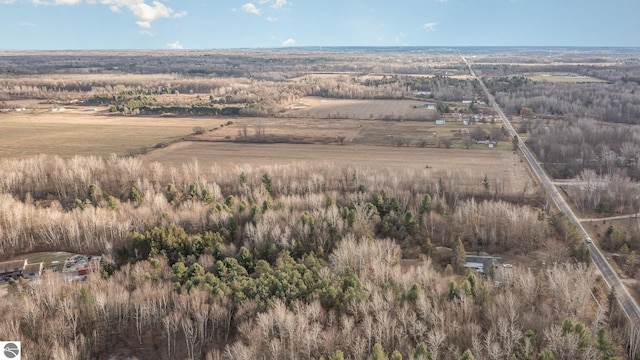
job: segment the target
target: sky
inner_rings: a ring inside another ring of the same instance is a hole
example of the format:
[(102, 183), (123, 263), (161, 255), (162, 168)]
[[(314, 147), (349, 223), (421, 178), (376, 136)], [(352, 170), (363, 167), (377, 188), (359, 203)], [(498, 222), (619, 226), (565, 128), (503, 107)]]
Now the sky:
[(640, 47), (640, 1), (632, 0), (249, 0), (0, 0), (0, 50), (147, 49), (212, 49), (346, 46), (595, 46)]

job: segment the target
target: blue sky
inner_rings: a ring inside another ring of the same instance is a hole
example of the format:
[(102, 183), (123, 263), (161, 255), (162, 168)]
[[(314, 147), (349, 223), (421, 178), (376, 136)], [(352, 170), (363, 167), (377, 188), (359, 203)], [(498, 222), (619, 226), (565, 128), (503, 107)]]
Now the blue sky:
[(285, 46), (640, 46), (640, 1), (636, 0), (349, 0), (45, 0), (0, 0), (0, 49), (154, 49), (277, 48)]

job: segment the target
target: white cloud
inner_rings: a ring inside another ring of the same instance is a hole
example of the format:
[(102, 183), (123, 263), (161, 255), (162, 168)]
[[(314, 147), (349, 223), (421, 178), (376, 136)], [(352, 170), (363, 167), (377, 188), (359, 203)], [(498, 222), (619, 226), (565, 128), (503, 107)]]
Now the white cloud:
[(179, 49), (183, 49), (183, 45), (179, 42), (181, 41), (174, 41), (176, 42), (166, 44), (167, 48), (175, 50)]
[(281, 8), (288, 4), (288, 0), (276, 0), (273, 2), (275, 3), (270, 6), (273, 8), (279, 9)]
[(74, 5), (82, 2), (82, 0), (55, 0), (54, 3), (54, 5)]
[(279, 19), (275, 17), (269, 16), (267, 17), (267, 21), (272, 22), (277, 22)]
[[(96, 1), (92, 0), (30, 0), (31, 3), (35, 5), (55, 6), (62, 5), (75, 5), (86, 1), (88, 3), (92, 4)], [(14, 3), (16, 2), (14, 1), (10, 0), (8, 2), (4, 2), (9, 4)], [(0, 1), (1, 4), (3, 2), (1, 1)]]
[(261, 11), (252, 3), (245, 3), (247, 4), (242, 5), (241, 9), (246, 12), (249, 13), (257, 15), (260, 15)]
[(284, 47), (293, 46), (295, 44), (295, 40), (291, 38), (288, 39), (283, 41), (282, 40), (281, 46)]
[(147, 30), (141, 30), (138, 32), (142, 35), (148, 36), (152, 37), (156, 35), (155, 33)]
[(147, 22), (151, 22), (157, 20), (161, 18), (168, 18), (173, 14), (173, 10), (167, 7), (163, 4), (157, 1), (153, 1), (153, 6), (149, 5), (145, 3), (141, 3), (130, 5), (129, 8), (133, 13), (140, 21)]
[(275, 9), (279, 9), (289, 4), (291, 0), (257, 0), (258, 5), (266, 5), (264, 4), (272, 3), (270, 7)]
[[(154, 1), (150, 4), (147, 4), (147, 0), (99, 0), (103, 5), (108, 5), (111, 11), (116, 12), (121, 12), (122, 8), (125, 8), (131, 12), (139, 20), (135, 23), (142, 28), (150, 28), (152, 23), (152, 22), (165, 18), (180, 18), (187, 15), (187, 11), (181, 11), (176, 13), (173, 9), (165, 5), (159, 1)], [(74, 1), (72, 0), (64, 0), (67, 1)]]
[(150, 4), (147, 4), (146, 0), (99, 0), (103, 5), (108, 5), (112, 12), (121, 12), (122, 8), (126, 8), (139, 20), (135, 23), (142, 28), (150, 28), (152, 23), (152, 22), (165, 18), (180, 18), (186, 16), (188, 12), (182, 11), (177, 13), (171, 8), (158, 1), (154, 1)]
[(420, 27), (418, 29), (429, 31), (435, 31), (437, 23), (435, 22), (429, 22), (431, 23), (426, 23), (424, 24)]
[[(151, 27), (152, 22), (165, 18), (180, 18), (186, 16), (187, 12), (183, 11), (177, 12), (160, 1), (138, 0), (26, 0), (34, 5), (55, 6), (86, 4), (93, 5), (98, 3), (107, 6), (109, 10), (115, 13), (120, 13), (127, 10), (133, 14), (137, 19), (136, 24), (143, 28), (147, 28)], [(0, 0), (0, 4), (12, 4), (17, 2), (17, 0)]]

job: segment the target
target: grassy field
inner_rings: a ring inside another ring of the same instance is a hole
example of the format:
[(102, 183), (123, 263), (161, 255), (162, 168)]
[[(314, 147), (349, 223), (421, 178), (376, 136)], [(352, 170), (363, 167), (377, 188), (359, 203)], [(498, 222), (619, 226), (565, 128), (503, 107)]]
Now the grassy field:
[[(252, 144), (184, 141), (162, 149), (157, 149), (144, 155), (145, 161), (157, 161), (177, 166), (196, 159), (199, 164), (205, 166), (230, 164), (241, 165), (248, 164), (257, 166), (275, 164), (285, 164), (295, 162), (324, 162), (339, 165), (349, 165), (378, 166), (404, 168), (425, 168), (427, 164), (431, 170), (468, 170), (479, 173), (492, 172), (512, 172), (499, 169), (495, 170), (487, 168), (492, 166), (511, 167), (519, 164), (520, 156), (509, 151), (497, 150), (487, 150), (401, 147), (394, 147), (367, 145), (345, 145), (271, 144)], [(517, 166), (516, 172), (526, 173), (525, 167)]]
[(58, 261), (57, 267), (61, 270), (65, 260), (74, 254), (65, 252), (35, 252), (15, 257), (9, 260), (21, 260), (26, 259), (29, 264), (44, 262), (44, 268), (48, 269), (52, 268), (52, 264), (54, 261)]
[[(314, 98), (303, 98), (307, 108), (300, 110), (292, 110), (283, 117), (269, 118), (210, 118), (128, 117), (108, 114), (104, 109), (89, 113), (81, 108), (70, 108), (57, 112), (42, 109), (0, 114), (0, 158), (24, 157), (44, 153), (70, 157), (76, 155), (91, 155), (106, 156), (112, 153), (123, 155), (137, 152), (143, 147), (151, 150), (143, 159), (179, 166), (195, 159), (203, 166), (218, 165), (242, 165), (261, 166), (296, 163), (328, 163), (342, 166), (350, 165), (404, 169), (422, 169), (436, 176), (451, 176), (452, 171), (474, 183), (486, 175), (492, 178), (499, 178), (507, 188), (516, 191), (531, 181), (518, 155), (512, 152), (510, 143), (504, 142), (492, 150), (485, 145), (474, 145), (470, 150), (462, 149), (460, 130), (463, 126), (461, 122), (447, 121), (447, 125), (437, 125), (431, 120), (405, 121), (384, 119), (391, 116), (401, 117), (432, 112), (423, 108), (420, 101), (364, 100), (333, 100)], [(438, 139), (454, 138), (452, 149), (437, 148)], [(255, 143), (258, 132), (262, 132), (269, 144)], [(195, 126), (204, 127), (207, 131), (202, 135), (192, 135)], [(331, 118), (337, 113), (352, 113), (357, 117)], [(154, 149), (156, 143), (168, 144), (180, 140), (166, 147)], [(474, 124), (490, 130), (490, 124)], [(419, 145), (421, 141), (426, 142), (426, 148)]]
[[(446, 125), (434, 125), (435, 110), (422, 108), (423, 102), (408, 100), (340, 100), (310, 97), (300, 100), (301, 109), (287, 111), (282, 117), (270, 118), (227, 118), (139, 116), (129, 117), (109, 114), (103, 107), (95, 111), (86, 111), (81, 107), (68, 107), (62, 111), (53, 112), (48, 109), (36, 108), (22, 112), (0, 113), (0, 124), (3, 130), (0, 136), (0, 158), (14, 158), (46, 153), (69, 157), (76, 155), (91, 155), (106, 156), (110, 154), (125, 155), (184, 138), (212, 141), (230, 141), (245, 140), (243, 133), (252, 138), (259, 130), (268, 138), (268, 142), (281, 143), (346, 144), (400, 146), (416, 146), (425, 140), (428, 146), (436, 146), (440, 137), (458, 137), (463, 123), (448, 120)], [(197, 125), (208, 130), (204, 135), (195, 138), (190, 136)], [(473, 126), (491, 127), (487, 123)], [(230, 121), (234, 123), (230, 126), (221, 126)], [(397, 119), (419, 119), (403, 121)]]
[(38, 253), (32, 253), (27, 256), (28, 263), (34, 263), (43, 262), (45, 269), (51, 268), (54, 261), (58, 261), (58, 268), (61, 270), (65, 260), (69, 257), (73, 255), (72, 253), (62, 252), (40, 252)]
[(327, 119), (354, 119), (369, 120), (373, 119), (394, 120), (408, 119), (413, 120), (435, 120), (436, 110), (423, 108), (424, 102), (413, 100), (358, 100), (336, 99), (328, 99), (316, 97), (305, 97), (295, 104), (295, 110), (290, 110), (284, 113), (282, 116), (304, 118)]
[(436, 177), (445, 177), (457, 176), (462, 181), (467, 181), (481, 186), (484, 175), (492, 179), (500, 179), (506, 191), (521, 191), (527, 182), (530, 191), (533, 183), (529, 174), (520, 161), (520, 156), (510, 151), (494, 150), (475, 150), (432, 148), (398, 147), (367, 145), (343, 145), (271, 144), (252, 144), (209, 142), (193, 142), (187, 141), (174, 144), (166, 148), (155, 150), (143, 156), (144, 161), (157, 161), (167, 165), (180, 166), (188, 162), (197, 161), (200, 167), (277, 166), (291, 164), (328, 164), (338, 166), (357, 166), (365, 168), (373, 168), (378, 167), (387, 169), (424, 171), (429, 175)]
[[(193, 140), (218, 141), (226, 142), (244, 141), (244, 133), (250, 138), (255, 138), (258, 131), (262, 131), (267, 143), (281, 143), (348, 144), (394, 146), (404, 145), (417, 146), (422, 141), (426, 141), (428, 146), (436, 146), (439, 138), (447, 137), (452, 138), (460, 137), (461, 128), (483, 127), (488, 132), (495, 125), (478, 123), (471, 126), (464, 126), (461, 121), (455, 121), (447, 120), (446, 125), (436, 125), (434, 120), (402, 121), (393, 120), (345, 119), (330, 119), (307, 117), (289, 117), (269, 118), (252, 117), (250, 118), (232, 118), (233, 124), (210, 131), (203, 135), (189, 138)], [(462, 145), (454, 141), (454, 146)], [(487, 146), (477, 146), (479, 150)], [(362, 103), (356, 106), (364, 106)]]
[(537, 81), (557, 82), (572, 83), (602, 82), (606, 81), (596, 78), (587, 76), (583, 76), (575, 74), (565, 73), (529, 73), (523, 75), (530, 80)]
[(167, 143), (193, 133), (193, 127), (200, 126), (209, 129), (220, 125), (229, 120), (198, 118), (133, 117), (107, 115), (104, 111), (93, 112), (85, 112), (81, 109), (68, 109), (60, 112), (40, 111), (30, 111), (19, 113), (0, 113), (0, 158), (12, 158), (23, 157), (46, 153), (69, 157), (76, 155), (100, 155), (105, 156), (111, 153), (125, 155), (130, 152), (136, 152), (142, 148), (150, 148), (159, 143)]
[(462, 121), (448, 121), (446, 126), (435, 125), (436, 110), (423, 108), (424, 102), (412, 100), (357, 100), (329, 99), (314, 97), (305, 97), (277, 118), (236, 118), (232, 126), (205, 134), (207, 140), (220, 141), (242, 139), (241, 133), (252, 137), (259, 127), (272, 142), (316, 143), (321, 144), (342, 143), (341, 138), (347, 143), (370, 145), (386, 145), (395, 146), (401, 137), (405, 138), (414, 145), (424, 139), (428, 140), (431, 145), (435, 144), (437, 136), (455, 137), (462, 127)]
[(317, 79), (330, 80), (334, 80), (355, 79), (356, 81), (363, 82), (367, 80), (380, 80), (386, 77), (398, 76), (401, 77), (417, 77), (430, 78), (435, 76), (432, 74), (406, 74), (384, 73), (372, 73), (364, 75), (358, 72), (328, 72), (324, 73), (321, 72), (317, 73), (312, 73), (289, 79), (290, 81), (303, 82), (313, 81)]

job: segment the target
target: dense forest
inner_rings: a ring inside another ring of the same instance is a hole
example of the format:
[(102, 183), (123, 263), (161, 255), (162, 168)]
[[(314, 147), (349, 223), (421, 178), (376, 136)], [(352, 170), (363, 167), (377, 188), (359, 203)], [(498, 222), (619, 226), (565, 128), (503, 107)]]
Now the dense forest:
[(310, 73), (322, 73), (333, 72), (423, 74), (428, 73), (444, 74), (448, 73), (457, 75), (466, 74), (466, 68), (459, 60), (459, 53), (452, 51), (444, 52), (440, 49), (408, 48), (336, 48), (315, 49), (311, 48), (281, 49), (202, 50), (166, 51), (161, 50), (147, 51), (106, 51), (0, 52), (0, 67), (4, 73), (15, 75), (99, 73), (134, 74), (170, 74), (203, 75), (216, 77), (247, 78), (278, 81), (306, 75)]
[[(548, 57), (531, 63), (509, 64), (507, 60), (486, 56), (478, 67), (485, 76), (484, 81), (502, 108), (519, 122), (518, 130), (552, 177), (558, 179), (572, 179), (560, 188), (583, 217), (595, 217), (616, 214), (634, 214), (640, 211), (638, 179), (640, 179), (640, 135), (638, 125), (640, 113), (640, 62), (633, 56), (605, 56), (595, 53), (578, 63), (572, 55), (559, 56), (550, 52)], [(595, 234), (604, 250), (614, 253), (616, 262), (627, 276), (637, 278), (639, 273), (636, 254), (640, 247), (637, 239), (640, 234), (640, 226), (635, 220), (623, 223), (611, 224)], [(566, 79), (552, 81), (551, 73)]]
[(555, 116), (584, 116), (609, 122), (637, 124), (640, 113), (640, 97), (635, 94), (640, 91), (640, 83), (620, 81), (612, 84), (599, 82), (589, 83), (556, 83), (532, 81), (522, 77), (499, 77), (487, 82), (489, 87), (496, 93), (496, 99), (509, 113), (518, 113), (522, 107), (529, 107), (537, 114)]
[[(201, 169), (196, 162), (175, 169), (133, 158), (39, 157), (1, 162), (0, 243), (3, 256), (35, 250), (59, 250), (103, 254), (102, 273), (83, 282), (64, 284), (53, 274), (46, 274), (40, 283), (13, 282), (1, 308), (0, 337), (22, 339), (25, 352), (31, 359), (103, 357), (118, 346), (141, 358), (163, 353), (163, 358), (303, 359), (378, 358), (436, 359), (481, 358), (544, 359), (607, 358), (625, 354), (621, 345), (629, 342), (622, 313), (590, 267), (573, 259), (588, 259), (579, 237), (561, 214), (548, 215), (520, 202), (522, 194), (506, 193), (500, 199), (487, 192), (484, 179), (426, 177), (421, 170), (393, 174), (385, 170), (325, 165), (299, 165), (253, 168), (245, 167)], [(491, 270), (488, 279), (463, 269), (464, 252), (476, 252), (541, 251), (554, 254), (557, 265), (537, 272), (521, 268)], [(535, 194), (529, 194), (527, 203), (542, 202)], [(405, 258), (419, 259), (408, 265)]]
[[(638, 149), (640, 144), (637, 125), (640, 118), (640, 84), (637, 80), (640, 67), (638, 61), (623, 56), (610, 58), (594, 56), (590, 59), (583, 59), (583, 64), (559, 64), (557, 58), (553, 57), (554, 64), (512, 65), (490, 65), (486, 63), (478, 66), (486, 75), (484, 81), (500, 105), (508, 114), (519, 117), (520, 125), (518, 131), (527, 137), (527, 143), (545, 165), (546, 170), (555, 178), (577, 178), (583, 170), (593, 170), (601, 177), (611, 178), (616, 176), (632, 180), (633, 184), (640, 178)], [(559, 71), (563, 74), (571, 74), (575, 78), (592, 76), (603, 81), (594, 81), (585, 77), (584, 81), (556, 81), (532, 80), (530, 75), (539, 72), (548, 74)], [(607, 208), (624, 210), (634, 208), (628, 204), (612, 203)], [(592, 210), (600, 203), (596, 202), (585, 209)]]
[[(423, 50), (407, 50), (389, 49), (379, 52), (362, 49), (332, 52), (302, 49), (298, 50), (268, 51), (187, 51), (183, 53), (157, 51), (147, 54), (139, 52), (83, 52), (0, 55), (0, 68), (3, 76), (0, 82), (0, 101), (36, 99), (47, 102), (78, 102), (88, 106), (108, 105), (112, 112), (128, 115), (170, 114), (212, 116), (218, 115), (278, 116), (293, 103), (306, 96), (348, 99), (403, 99), (414, 98), (459, 101), (463, 99), (476, 99), (479, 95), (477, 84), (465, 79), (466, 69), (456, 54), (437, 53)], [(46, 63), (37, 60), (46, 57)]]
[(326, 78), (319, 76), (309, 75), (294, 81), (275, 81), (240, 78), (225, 78), (176, 74), (155, 76), (89, 76), (45, 77), (17, 76), (0, 80), (0, 100), (5, 100), (37, 99), (42, 101), (79, 102), (87, 106), (109, 106), (111, 112), (129, 115), (171, 114), (208, 116), (225, 115), (264, 116), (280, 116), (283, 111), (305, 96), (345, 99), (390, 99), (433, 98), (445, 101), (459, 101), (463, 99), (475, 99), (478, 95), (477, 84), (470, 81), (441, 76), (429, 77), (419, 77), (407, 75), (381, 75), (379, 79), (373, 80), (357, 74), (347, 74)]

